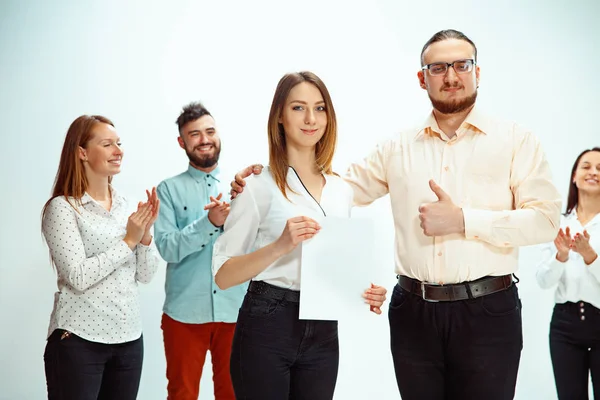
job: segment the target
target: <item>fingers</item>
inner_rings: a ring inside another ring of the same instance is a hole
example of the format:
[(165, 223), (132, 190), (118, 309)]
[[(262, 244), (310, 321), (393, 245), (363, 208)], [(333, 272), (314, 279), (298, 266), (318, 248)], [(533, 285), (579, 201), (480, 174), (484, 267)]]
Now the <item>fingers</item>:
[(587, 230), (584, 230), (583, 233), (585, 239), (589, 241), (590, 237), (589, 232), (588, 234)]
[(376, 306), (381, 306), (386, 299), (386, 295), (387, 291), (385, 288), (377, 286), (373, 287), (373, 284), (372, 287), (368, 289), (363, 293), (363, 297), (367, 303)]
[(243, 187), (245, 184), (245, 182), (244, 181), (240, 181), (243, 183), (239, 183), (234, 180), (235, 181), (232, 181), (230, 185), (231, 187), (231, 193), (233, 196), (235, 192), (235, 196), (236, 195), (243, 192)]
[(242, 187), (245, 185), (244, 179), (253, 174), (257, 175), (261, 173), (263, 168), (263, 164), (254, 164), (247, 167), (243, 170), (236, 174), (235, 179), (238, 183), (239, 181)]
[(378, 315), (382, 315), (381, 307), (385, 301), (386, 297), (387, 289), (381, 286), (376, 285), (372, 283), (371, 284), (370, 288), (366, 289), (363, 294), (363, 298), (365, 298), (365, 303), (370, 305), (370, 311)]
[(311, 218), (304, 216), (298, 216), (296, 217), (295, 217), (288, 219), (288, 223), (294, 223), (311, 222), (318, 225), (318, 222), (315, 220)]
[(235, 175), (235, 182), (236, 182), (241, 186), (245, 186), (245, 181), (243, 180), (253, 174), (259, 174), (262, 172), (263, 166), (260, 164), (255, 164), (247, 167)]
[(432, 179), (430, 180), (429, 181), (429, 185), (431, 189), (436, 195), (439, 201), (450, 199), (450, 196)]
[(370, 307), (370, 311), (376, 313), (374, 314), (381, 315), (382, 313), (382, 312), (380, 308), (381, 307), (371, 306)]
[(218, 204), (214, 202), (212, 202), (204, 206), (204, 210), (210, 210), (218, 206)]

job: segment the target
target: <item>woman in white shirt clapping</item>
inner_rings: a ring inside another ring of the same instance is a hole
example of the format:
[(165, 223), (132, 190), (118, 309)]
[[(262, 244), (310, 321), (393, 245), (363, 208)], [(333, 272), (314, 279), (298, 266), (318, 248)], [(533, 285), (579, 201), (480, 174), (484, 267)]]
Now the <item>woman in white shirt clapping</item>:
[(112, 177), (120, 172), (123, 151), (113, 123), (105, 117), (84, 115), (74, 121), (67, 132), (52, 195), (44, 207), (42, 215), (42, 228), (57, 274), (58, 291), (55, 295), (44, 358), (49, 400), (136, 399), (141, 375), (143, 356), (142, 330), (137, 282), (148, 283), (156, 272), (159, 260), (157, 253), (149, 246), (152, 240), (150, 229), (157, 217), (160, 205), (155, 189), (147, 193), (147, 202), (138, 203), (137, 210), (130, 215), (125, 200), (111, 185)]
[[(301, 256), (301, 243), (318, 234), (320, 228), (317, 220), (325, 216), (349, 217), (354, 192), (340, 177), (333, 173), (331, 167), (337, 136), (335, 112), (328, 91), (321, 79), (311, 72), (286, 74), (279, 82), (275, 92), (268, 121), (269, 165), (264, 173), (248, 178), (243, 192), (234, 200), (222, 234), (214, 245), (213, 271), (217, 285), (223, 289), (251, 280), (238, 317), (233, 343), (230, 367), (236, 398), (250, 400), (308, 399), (315, 400), (332, 400), (338, 372), (339, 353), (337, 321), (299, 320), (299, 307)], [(380, 307), (385, 299), (386, 288), (373, 285), (364, 295), (375, 313), (381, 313)]]
[(600, 148), (596, 147), (581, 153), (576, 160), (572, 169), (566, 212), (561, 222), (561, 227), (555, 241), (544, 249), (544, 255), (537, 272), (538, 283), (543, 289), (556, 286), (555, 299), (556, 303), (550, 326), (550, 348), (556, 387), (559, 399), (588, 399), (588, 375), (591, 373), (595, 396), (600, 396), (600, 260), (597, 255), (600, 250)]

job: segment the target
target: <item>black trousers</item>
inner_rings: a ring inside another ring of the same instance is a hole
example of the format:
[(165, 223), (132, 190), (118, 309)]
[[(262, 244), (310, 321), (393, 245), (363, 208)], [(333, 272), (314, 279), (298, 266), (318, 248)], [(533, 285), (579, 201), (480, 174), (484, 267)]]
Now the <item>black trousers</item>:
[(572, 303), (569, 302), (555, 305), (550, 327), (550, 350), (558, 398), (562, 400), (588, 400), (589, 376), (591, 372), (594, 395), (595, 398), (600, 398), (600, 310), (585, 302)]
[(389, 315), (391, 347), (398, 387), (403, 400), (505, 400), (514, 398), (516, 381), (522, 345), (521, 303), (514, 283), (509, 289), (474, 299), (446, 302), (429, 302), (395, 285), (389, 307)]
[(240, 309), (233, 340), (230, 366), (232, 382), (237, 400), (332, 400), (337, 378), (339, 359), (338, 326), (337, 321), (299, 320), (299, 303), (273, 299), (254, 293), (248, 292)]
[(48, 338), (44, 354), (44, 358), (48, 395), (48, 400), (136, 400), (141, 376), (143, 357), (143, 341), (142, 337), (134, 341), (120, 344), (105, 344), (88, 341), (70, 333), (63, 335), (65, 331), (57, 328)]

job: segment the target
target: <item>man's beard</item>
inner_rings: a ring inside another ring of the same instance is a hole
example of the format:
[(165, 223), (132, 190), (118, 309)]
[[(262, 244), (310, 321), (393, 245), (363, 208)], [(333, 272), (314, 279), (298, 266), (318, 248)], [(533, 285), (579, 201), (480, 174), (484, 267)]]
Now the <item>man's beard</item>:
[(443, 101), (434, 99), (431, 95), (429, 95), (433, 108), (443, 114), (453, 114), (461, 112), (473, 106), (476, 100), (477, 96), (477, 90), (472, 94), (472, 95), (460, 100)]
[[(213, 145), (214, 149), (214, 156), (205, 155), (203, 156), (199, 156), (193, 152), (196, 149), (189, 151), (186, 146), (185, 150), (191, 164), (199, 168), (210, 168), (214, 166), (218, 162), (221, 150), (221, 143)], [(198, 148), (202, 146), (197, 146)]]

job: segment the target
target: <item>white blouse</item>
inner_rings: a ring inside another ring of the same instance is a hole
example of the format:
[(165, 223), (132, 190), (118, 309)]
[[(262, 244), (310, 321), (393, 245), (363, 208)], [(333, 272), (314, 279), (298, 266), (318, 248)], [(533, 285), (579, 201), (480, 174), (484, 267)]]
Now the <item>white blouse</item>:
[[(333, 175), (324, 175), (326, 182), (323, 188), (320, 204), (312, 197), (293, 168), (289, 168), (286, 180), (293, 191), (287, 190), (289, 202), (283, 195), (276, 184), (269, 167), (266, 167), (260, 175), (254, 175), (248, 178), (243, 192), (232, 201), (230, 213), (224, 225), (224, 232), (215, 243), (213, 250), (213, 274), (215, 275), (223, 264), (230, 258), (247, 254), (272, 243), (280, 237), (288, 219), (299, 216), (306, 216), (320, 222), (327, 216), (349, 217), (352, 205), (353, 195), (352, 188), (340, 177)], [(281, 287), (296, 290), (300, 289), (300, 275), (302, 246), (300, 244), (291, 252), (277, 260), (254, 278)]]
[[(556, 303), (585, 301), (600, 309), (600, 257), (590, 264), (586, 265), (581, 255), (571, 250), (567, 261), (563, 263), (556, 259), (557, 250), (553, 242), (544, 246), (542, 260), (538, 266), (536, 278), (541, 288), (549, 288), (557, 285), (555, 295)], [(563, 231), (569, 226), (572, 238), (576, 233), (583, 234), (584, 228), (590, 236), (590, 245), (596, 252), (600, 254), (600, 214), (598, 214), (583, 227), (577, 218), (576, 209), (561, 219), (561, 227)]]
[(107, 210), (86, 193), (81, 199), (81, 207), (73, 197), (69, 199), (78, 211), (71, 206), (63, 196), (57, 197), (50, 202), (43, 220), (42, 229), (57, 271), (58, 292), (54, 295), (54, 305), (49, 324), (48, 337), (56, 329), (65, 329), (89, 341), (111, 344), (128, 342), (140, 338), (142, 331), (138, 286), (138, 282), (147, 283), (153, 278), (159, 263), (158, 255), (152, 247), (138, 244), (133, 252), (123, 240), (130, 211), (124, 198), (112, 190), (112, 211)]

